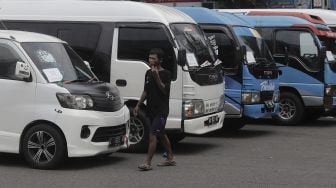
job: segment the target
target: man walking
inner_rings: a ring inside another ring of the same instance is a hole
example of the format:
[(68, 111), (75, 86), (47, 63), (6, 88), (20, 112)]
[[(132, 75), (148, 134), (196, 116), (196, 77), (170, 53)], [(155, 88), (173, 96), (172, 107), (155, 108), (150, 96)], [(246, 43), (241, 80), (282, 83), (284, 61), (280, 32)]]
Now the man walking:
[(170, 142), (165, 132), (165, 127), (167, 118), (169, 111), (169, 101), (170, 91), (171, 75), (169, 71), (162, 68), (161, 63), (163, 60), (164, 53), (162, 49), (156, 48), (150, 49), (149, 58), (149, 63), (150, 69), (146, 72), (145, 77), (145, 82), (144, 89), (142, 93), (141, 97), (138, 103), (134, 109), (134, 115), (137, 116), (141, 104), (147, 99), (147, 109), (146, 114), (150, 121), (149, 145), (146, 163), (138, 166), (138, 168), (145, 171), (148, 170), (152, 170), (151, 162), (154, 154), (156, 150), (157, 140), (159, 138), (168, 153), (167, 158), (163, 163), (158, 164), (158, 166), (172, 166), (176, 165), (172, 151)]

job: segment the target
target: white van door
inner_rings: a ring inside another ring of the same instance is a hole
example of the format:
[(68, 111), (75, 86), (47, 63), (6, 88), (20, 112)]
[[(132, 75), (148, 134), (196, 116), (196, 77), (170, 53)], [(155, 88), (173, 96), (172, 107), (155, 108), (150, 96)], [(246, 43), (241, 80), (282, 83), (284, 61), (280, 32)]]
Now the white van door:
[(182, 91), (182, 72), (178, 70), (173, 40), (171, 39), (169, 31), (161, 24), (123, 24), (115, 29), (114, 32), (112, 52), (111, 73), (111, 83), (116, 84), (122, 95), (126, 100), (131, 99), (138, 100), (144, 88), (145, 72), (149, 69), (148, 62), (149, 51), (153, 48), (161, 48), (165, 53), (164, 61), (161, 63), (163, 68), (169, 70), (171, 73), (172, 77), (170, 97), (170, 113), (168, 119), (166, 129), (181, 129)]
[(17, 153), (19, 150), (19, 145), (20, 135), (24, 128), (28, 123), (32, 121), (32, 118), (35, 112), (35, 97), (36, 83), (31, 81), (25, 81), (15, 77), (15, 69), (17, 61), (25, 62), (22, 54), (18, 53), (19, 51), (17, 47), (13, 43), (9, 41), (0, 39), (0, 109), (0, 117), (1, 121), (0, 130), (0, 151), (5, 152)]

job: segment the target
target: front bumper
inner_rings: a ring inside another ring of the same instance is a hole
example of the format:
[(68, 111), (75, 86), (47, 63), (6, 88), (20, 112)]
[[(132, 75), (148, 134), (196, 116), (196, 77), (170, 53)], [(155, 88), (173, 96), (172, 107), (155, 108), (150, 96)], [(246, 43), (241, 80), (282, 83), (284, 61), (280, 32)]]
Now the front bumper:
[(265, 104), (260, 104), (244, 105), (244, 108), (243, 115), (250, 118), (256, 119), (265, 118), (269, 118), (275, 115), (279, 112), (279, 103), (275, 103), (273, 108), (266, 108)]
[[(184, 120), (184, 132), (186, 133), (199, 135), (207, 133), (222, 128), (224, 120), (225, 114), (225, 113), (223, 110), (222, 112), (218, 112), (213, 114), (200, 117), (192, 119), (188, 119)], [(211, 125), (207, 124), (207, 121), (213, 117), (217, 117), (219, 118), (218, 122)]]
[[(59, 114), (57, 118), (57, 124), (62, 130), (65, 136), (67, 144), (68, 154), (69, 157), (83, 157), (115, 152), (121, 149), (128, 147), (129, 140), (129, 128), (128, 123), (130, 116), (128, 108), (125, 105), (122, 109), (116, 112), (105, 112), (91, 111), (68, 109), (62, 109), (62, 113)], [(123, 136), (123, 144), (115, 147), (110, 147), (109, 141), (101, 142), (92, 142), (93, 136), (98, 128), (107, 127), (119, 126), (125, 124), (125, 128), (126, 130)], [(81, 138), (80, 136), (82, 128), (85, 124), (89, 128), (91, 133), (88, 138)]]

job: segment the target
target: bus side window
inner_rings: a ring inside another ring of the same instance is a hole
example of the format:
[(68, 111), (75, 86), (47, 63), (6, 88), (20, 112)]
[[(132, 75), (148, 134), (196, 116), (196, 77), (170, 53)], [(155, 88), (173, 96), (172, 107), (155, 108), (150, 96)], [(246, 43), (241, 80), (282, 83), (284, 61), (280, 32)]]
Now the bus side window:
[(16, 80), (20, 80), (19, 78), (15, 77), (15, 70), (17, 61), (22, 61), (20, 57), (14, 49), (8, 45), (0, 42), (0, 79)]
[[(301, 30), (286, 30), (284, 31), (280, 31), (276, 32), (276, 38), (275, 53), (278, 54), (285, 54), (285, 47), (287, 47), (290, 56), (294, 56), (300, 59), (303, 64), (304, 67), (310, 71), (318, 71), (320, 68), (317, 56), (318, 50), (312, 34), (307, 31)], [(295, 62), (295, 66), (299, 66), (297, 65), (301, 62)], [(294, 61), (292, 60), (290, 59), (290, 61)]]
[(165, 53), (164, 62), (162, 62), (162, 67), (170, 71), (172, 75), (172, 80), (176, 80), (177, 75), (176, 71), (177, 67), (175, 54), (171, 43), (163, 28), (157, 27), (150, 28), (146, 27), (147, 28), (135, 27), (121, 27), (119, 30), (118, 53), (118, 59), (123, 60), (133, 60), (140, 61), (144, 62), (148, 64), (148, 57), (150, 49), (155, 48), (161, 48)]

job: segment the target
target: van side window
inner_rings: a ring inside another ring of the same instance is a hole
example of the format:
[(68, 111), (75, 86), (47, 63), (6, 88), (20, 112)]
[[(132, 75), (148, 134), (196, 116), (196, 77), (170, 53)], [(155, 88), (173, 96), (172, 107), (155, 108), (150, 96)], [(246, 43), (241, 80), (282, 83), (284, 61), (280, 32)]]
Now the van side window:
[(313, 71), (318, 71), (320, 68), (320, 63), (318, 60), (318, 48), (314, 40), (316, 40), (315, 39), (311, 33), (307, 31), (300, 31), (289, 30), (285, 31), (280, 31), (276, 32), (275, 54), (285, 54), (285, 48), (287, 48), (289, 55), (289, 56), (293, 56), (298, 58), (300, 60), (296, 63), (302, 63), (304, 67), (308, 70)]
[(232, 38), (222, 31), (218, 30), (206, 30), (205, 32), (215, 52), (218, 57), (223, 63), (223, 68), (228, 68), (233, 69), (238, 68), (238, 64), (235, 61), (235, 44)]
[(172, 73), (172, 79), (175, 80), (176, 78), (176, 60), (174, 51), (171, 43), (165, 31), (161, 28), (147, 28), (123, 27), (119, 29), (118, 54), (118, 59), (123, 60), (131, 60), (140, 61), (144, 62), (148, 64), (148, 57), (150, 49), (155, 48), (161, 48), (165, 53), (165, 57), (163, 62), (162, 67), (168, 70)]
[(17, 61), (22, 61), (21, 59), (14, 49), (6, 44), (0, 43), (0, 79), (21, 80), (16, 77), (15, 76), (15, 70)]

